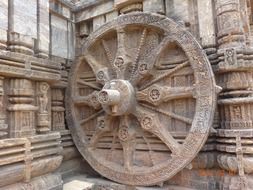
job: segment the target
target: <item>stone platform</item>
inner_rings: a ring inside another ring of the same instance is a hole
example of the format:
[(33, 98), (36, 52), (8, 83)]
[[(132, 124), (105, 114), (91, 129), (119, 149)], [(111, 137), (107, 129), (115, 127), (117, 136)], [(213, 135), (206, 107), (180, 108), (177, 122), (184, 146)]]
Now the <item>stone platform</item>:
[(144, 187), (128, 186), (116, 183), (106, 179), (102, 178), (89, 177), (85, 175), (77, 175), (69, 177), (64, 180), (63, 190), (196, 190), (194, 189), (187, 188), (176, 186), (172, 186), (172, 185), (160, 187), (156, 186), (152, 187)]

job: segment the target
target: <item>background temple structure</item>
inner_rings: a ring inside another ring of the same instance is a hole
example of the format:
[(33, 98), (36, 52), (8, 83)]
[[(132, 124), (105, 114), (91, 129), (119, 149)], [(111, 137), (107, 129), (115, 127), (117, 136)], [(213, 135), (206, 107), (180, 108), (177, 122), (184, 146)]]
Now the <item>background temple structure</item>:
[(151, 185), (153, 189), (198, 190), (253, 190), (253, 184), (253, 0), (0, 0), (0, 190), (61, 190), (64, 183), (72, 183), (76, 176), (90, 186), (79, 189), (113, 189), (118, 190), (149, 189)]

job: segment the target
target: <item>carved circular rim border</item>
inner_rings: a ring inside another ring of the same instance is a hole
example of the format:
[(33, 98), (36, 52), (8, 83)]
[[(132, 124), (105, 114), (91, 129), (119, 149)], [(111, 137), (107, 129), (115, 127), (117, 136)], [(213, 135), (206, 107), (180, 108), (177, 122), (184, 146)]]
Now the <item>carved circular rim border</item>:
[[(94, 169), (102, 175), (110, 179), (124, 184), (133, 185), (142, 185), (146, 186), (153, 185), (166, 180), (172, 177), (190, 163), (200, 150), (206, 141), (212, 124), (217, 99), (216, 98), (215, 81), (211, 66), (201, 47), (192, 35), (181, 26), (170, 19), (161, 15), (146, 13), (130, 13), (132, 14), (123, 15), (112, 21), (107, 23), (91, 34), (88, 38), (83, 48), (83, 52), (99, 38), (106, 33), (115, 29), (114, 26), (133, 25), (144, 25), (157, 28), (164, 31), (167, 36), (173, 36), (177, 41), (186, 54), (189, 60), (194, 73), (197, 94), (196, 101), (196, 107), (194, 119), (190, 130), (181, 149), (181, 151), (176, 155), (164, 163), (152, 167), (147, 171), (138, 171), (130, 174), (121, 168), (116, 168), (108, 161), (97, 158), (95, 160), (90, 151), (86, 148), (84, 146), (86, 142), (84, 137), (80, 136), (81, 133), (79, 125), (75, 119), (74, 121), (74, 105), (71, 98), (71, 95), (74, 90), (75, 74), (78, 67), (81, 64), (82, 60), (74, 62), (70, 71), (66, 105), (67, 114), (66, 115), (68, 124), (75, 143), (78, 149), (82, 155)], [(188, 55), (194, 55), (194, 57)]]

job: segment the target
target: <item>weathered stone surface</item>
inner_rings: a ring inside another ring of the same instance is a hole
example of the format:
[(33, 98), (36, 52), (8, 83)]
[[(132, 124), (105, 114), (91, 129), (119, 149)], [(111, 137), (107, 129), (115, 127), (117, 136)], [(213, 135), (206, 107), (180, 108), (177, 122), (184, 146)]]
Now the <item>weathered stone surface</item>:
[(68, 57), (66, 57), (70, 60), (73, 60), (75, 56), (75, 27), (73, 23), (72, 22), (68, 22), (68, 46), (67, 44), (68, 52)]
[[(16, 138), (0, 140), (0, 164), (1, 168), (0, 179), (0, 188), (7, 185), (13, 184), (19, 182), (28, 182), (34, 177), (50, 173), (57, 169), (60, 165), (62, 160), (62, 156), (60, 154), (62, 150), (59, 139), (60, 139), (59, 133), (55, 132), (55, 133), (44, 135), (38, 135), (27, 138)], [(13, 176), (7, 179), (5, 177), (11, 175)]]
[(115, 7), (118, 9), (119, 9), (127, 5), (138, 3), (140, 3), (144, 0), (115, 0), (114, 3)]
[(104, 24), (106, 20), (105, 21), (105, 17), (103, 14), (102, 16), (98, 16), (94, 18), (93, 19), (93, 31), (97, 30), (98, 28)]
[(7, 30), (8, 26), (8, 0), (2, 0), (0, 3), (0, 28), (6, 30)]
[(37, 53), (39, 57), (48, 57), (49, 49), (49, 42), (50, 38), (49, 29), (49, 1), (47, 0), (39, 0), (38, 3), (38, 30)]
[(189, 18), (189, 3), (191, 3), (187, 0), (179, 0), (175, 1), (173, 0), (164, 1), (166, 2), (166, 15), (175, 19), (178, 21), (182, 21), (187, 22), (189, 23), (190, 19)]
[(8, 21), (8, 0), (2, 0), (0, 3), (0, 49), (5, 49), (6, 47), (7, 37)]
[(215, 26), (213, 12), (213, 7), (212, 0), (205, 0), (207, 1), (198, 0), (198, 17), (200, 18), (199, 21), (199, 30), (201, 41), (202, 46), (206, 47), (215, 46), (216, 42), (215, 30)]
[(129, 186), (116, 183), (108, 180), (97, 178), (91, 178), (87, 176), (83, 175), (77, 175), (73, 177), (70, 177), (64, 180), (63, 190), (193, 190), (195, 189), (186, 188), (173, 185), (166, 185), (163, 187), (156, 186), (150, 187), (141, 187)]
[(113, 11), (113, 12), (108, 13), (105, 15), (106, 19), (106, 22), (108, 22), (116, 18), (117, 18), (118, 14), (118, 12), (117, 11)]
[(161, 0), (144, 0), (143, 3), (143, 11), (146, 12), (151, 12), (156, 13), (165, 14), (165, 9), (164, 5), (165, 6), (163, 1)]
[(67, 7), (63, 6), (62, 9), (62, 15), (66, 17), (67, 18), (71, 18), (71, 12), (69, 7)]
[(51, 174), (47, 175), (35, 178), (30, 182), (28, 183), (19, 183), (1, 188), (0, 189), (1, 190), (21, 190), (25, 189), (40, 190), (62, 190), (63, 186), (62, 185), (62, 180), (60, 175), (58, 174)]
[(66, 20), (55, 15), (52, 15), (51, 18), (51, 23), (52, 35), (51, 33), (52, 39), (52, 53), (53, 55), (65, 58), (69, 57), (68, 56), (68, 36), (67, 32), (68, 30), (67, 26), (67, 22)]
[(29, 36), (32, 38), (37, 38), (37, 1), (23, 0), (12, 0), (13, 2), (12, 7), (14, 12), (13, 13), (13, 21), (12, 25), (13, 25), (12, 31), (20, 34)]
[(79, 22), (89, 19), (94, 17), (99, 16), (103, 14), (105, 14), (109, 12), (113, 11), (114, 2), (112, 1), (107, 1), (105, 2), (104, 2), (95, 6), (91, 7), (90, 9), (86, 9), (82, 11), (76, 13), (76, 21)]

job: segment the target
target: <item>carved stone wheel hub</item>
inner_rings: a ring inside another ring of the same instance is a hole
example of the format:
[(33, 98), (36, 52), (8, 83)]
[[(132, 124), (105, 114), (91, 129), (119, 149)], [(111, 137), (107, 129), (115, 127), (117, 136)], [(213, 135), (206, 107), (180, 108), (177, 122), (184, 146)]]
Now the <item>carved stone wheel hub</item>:
[(134, 111), (136, 105), (135, 104), (135, 92), (133, 87), (129, 81), (125, 80), (112, 80), (104, 85), (103, 90), (100, 91), (98, 95), (98, 100), (101, 104), (103, 108), (107, 113), (115, 116), (118, 115), (128, 114)]
[(134, 13), (121, 16), (103, 26), (89, 36), (83, 48), (83, 57), (72, 65), (70, 73), (66, 104), (68, 125), (70, 129), (75, 143), (80, 152), (93, 168), (102, 175), (112, 180), (129, 185), (153, 185), (169, 179), (189, 164), (200, 150), (208, 136), (212, 122), (216, 103), (216, 87), (211, 67), (205, 54), (192, 35), (183, 28), (171, 20), (162, 16), (144, 13)]

